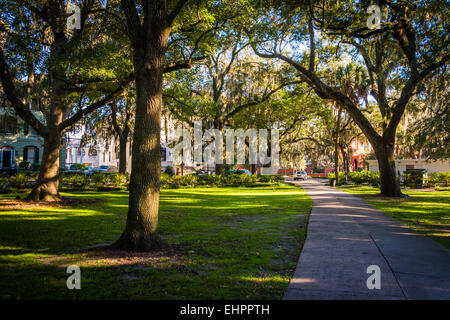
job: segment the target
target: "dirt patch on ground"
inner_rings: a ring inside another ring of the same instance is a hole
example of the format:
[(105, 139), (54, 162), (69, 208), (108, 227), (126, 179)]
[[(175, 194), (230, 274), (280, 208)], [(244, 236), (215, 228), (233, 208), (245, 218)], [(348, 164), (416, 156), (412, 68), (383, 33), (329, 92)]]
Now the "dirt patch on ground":
[(157, 268), (164, 268), (176, 265), (181, 267), (183, 264), (183, 259), (187, 254), (186, 250), (180, 245), (167, 245), (158, 251), (148, 252), (132, 252), (113, 250), (97, 250), (85, 252), (70, 258), (58, 255), (42, 256), (36, 257), (36, 260), (45, 265), (57, 265), (63, 268), (73, 264), (83, 267), (102, 267), (106, 266), (131, 268), (136, 270), (145, 269), (148, 267)]
[(29, 200), (21, 199), (0, 199), (0, 209), (14, 209), (35, 208), (43, 208), (60, 207), (64, 207), (81, 205), (102, 203), (105, 200), (101, 199), (88, 199), (68, 198), (64, 198), (58, 202), (48, 202), (42, 201), (38, 202)]
[(167, 265), (178, 264), (186, 253), (177, 246), (167, 246), (158, 251), (137, 253), (122, 251), (110, 250), (94, 251), (85, 254), (84, 258), (81, 263), (84, 266), (100, 266), (104, 265), (113, 266), (139, 266), (143, 267), (146, 265), (151, 265), (152, 267), (161, 268), (167, 266)]

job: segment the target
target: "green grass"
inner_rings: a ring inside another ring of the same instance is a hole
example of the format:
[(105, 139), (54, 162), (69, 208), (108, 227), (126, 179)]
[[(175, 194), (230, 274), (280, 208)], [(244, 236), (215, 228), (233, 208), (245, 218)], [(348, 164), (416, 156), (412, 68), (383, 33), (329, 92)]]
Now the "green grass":
[(436, 191), (402, 190), (409, 197), (398, 199), (387, 198), (378, 196), (380, 189), (369, 186), (343, 185), (339, 187), (342, 190), (362, 197), (375, 207), (391, 217), (404, 223), (413, 229), (424, 234), (440, 243), (450, 249), (450, 191)]
[[(290, 280), (306, 235), (306, 227), (312, 201), (301, 188), (285, 185), (275, 187), (199, 188), (162, 190), (160, 204), (160, 216), (159, 229), (162, 236), (172, 249), (150, 254), (128, 254), (93, 252), (79, 250), (95, 244), (116, 240), (125, 226), (128, 192), (75, 192), (62, 194), (67, 197), (104, 199), (105, 203), (84, 205), (72, 207), (16, 208), (0, 206), (0, 299), (32, 299), (36, 298), (57, 299), (280, 299)], [(77, 263), (81, 268), (81, 290), (67, 290), (66, 285), (66, 266)], [(18, 194), (9, 194), (0, 198), (14, 198)]]

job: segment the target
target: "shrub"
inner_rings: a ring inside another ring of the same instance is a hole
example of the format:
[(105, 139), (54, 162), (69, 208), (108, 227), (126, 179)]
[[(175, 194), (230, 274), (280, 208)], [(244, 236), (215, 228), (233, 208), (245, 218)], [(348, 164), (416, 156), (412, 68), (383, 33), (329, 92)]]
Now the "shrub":
[(24, 169), (29, 169), (31, 168), (31, 164), (27, 161), (23, 161), (19, 163), (19, 168)]
[(284, 179), (278, 175), (268, 176), (259, 176), (242, 174), (222, 175), (197, 175), (175, 176), (170, 176), (169, 174), (163, 173), (161, 176), (161, 187), (166, 188), (188, 187), (203, 186), (230, 186), (249, 185), (253, 185), (259, 182), (278, 183)]
[(21, 189), (26, 188), (26, 185), (28, 181), (28, 176), (24, 173), (19, 173), (15, 175), (10, 177), (8, 182), (9, 182), (10, 187), (14, 188), (18, 188)]
[(8, 178), (3, 176), (0, 176), (0, 193), (9, 193), (11, 191), (10, 188), (8, 180)]
[(170, 175), (166, 173), (162, 173), (160, 177), (160, 186), (163, 187), (167, 187), (170, 179), (171, 177)]
[(427, 179), (426, 180), (428, 185), (436, 187), (437, 186), (443, 186), (447, 187), (449, 186), (450, 176), (450, 172), (439, 172), (437, 173), (433, 173), (429, 174)]
[[(379, 186), (380, 182), (379, 173), (365, 170), (361, 170), (363, 171), (344, 173), (346, 172), (339, 172), (339, 177), (340, 181), (344, 181), (346, 176), (347, 176), (347, 180), (359, 185), (362, 184), (369, 184), (373, 186)], [(333, 172), (328, 174), (328, 179), (330, 180), (335, 178), (335, 173)]]
[(72, 170), (85, 170), (85, 166), (83, 164), (75, 163), (71, 165), (70, 168)]
[(379, 173), (365, 170), (357, 172), (352, 172), (348, 173), (347, 178), (348, 180), (353, 182), (356, 184), (365, 184), (365, 183), (369, 184), (373, 186), (379, 186), (380, 182), (380, 180)]
[(121, 187), (126, 185), (128, 181), (128, 175), (121, 173), (112, 173), (109, 175), (110, 179), (109, 180), (110, 184), (116, 187)]
[(98, 187), (105, 186), (109, 184), (109, 178), (108, 174), (102, 173), (98, 172), (100, 173), (95, 173), (90, 177), (92, 184), (93, 184)]
[(258, 182), (267, 183), (279, 183), (283, 181), (284, 180), (282, 176), (278, 175), (258, 175), (257, 178)]
[(167, 166), (164, 172), (165, 173), (171, 176), (173, 176), (175, 174), (174, 170), (172, 166)]
[(78, 190), (87, 190), (91, 183), (90, 178), (82, 174), (62, 174), (60, 178), (61, 184), (62, 186), (73, 189)]

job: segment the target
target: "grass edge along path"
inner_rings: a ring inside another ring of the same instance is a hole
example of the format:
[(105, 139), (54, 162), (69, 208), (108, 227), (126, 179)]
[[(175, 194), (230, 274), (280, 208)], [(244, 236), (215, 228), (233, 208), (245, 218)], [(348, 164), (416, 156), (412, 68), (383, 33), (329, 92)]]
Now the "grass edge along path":
[(374, 207), (391, 217), (407, 225), (412, 229), (425, 235), (438, 242), (448, 249), (450, 249), (450, 191), (412, 190), (403, 190), (401, 191), (409, 197), (401, 198), (388, 198), (379, 196), (379, 189), (375, 187), (363, 185), (343, 185), (338, 187), (339, 189), (363, 198)]

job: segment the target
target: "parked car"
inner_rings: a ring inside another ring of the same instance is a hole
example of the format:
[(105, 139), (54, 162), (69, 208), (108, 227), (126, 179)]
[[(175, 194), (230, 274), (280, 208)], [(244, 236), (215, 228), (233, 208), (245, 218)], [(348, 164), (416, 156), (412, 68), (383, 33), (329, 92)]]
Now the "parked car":
[(77, 163), (73, 163), (75, 164), (71, 164), (67, 170), (64, 172), (71, 173), (82, 173), (84, 172), (86, 168), (85, 169), (84, 165)]
[(109, 166), (105, 165), (101, 165), (101, 166), (95, 168), (94, 167), (92, 171), (95, 172), (106, 172), (110, 169)]
[(304, 171), (299, 171), (294, 178), (294, 180), (307, 180), (308, 177), (306, 172)]
[(252, 174), (249, 170), (245, 169), (236, 169), (238, 170), (234, 170), (230, 171), (230, 174), (245, 174), (252, 175)]
[(204, 170), (199, 170), (197, 171), (196, 171), (192, 174), (195, 175), (208, 175), (208, 172)]

